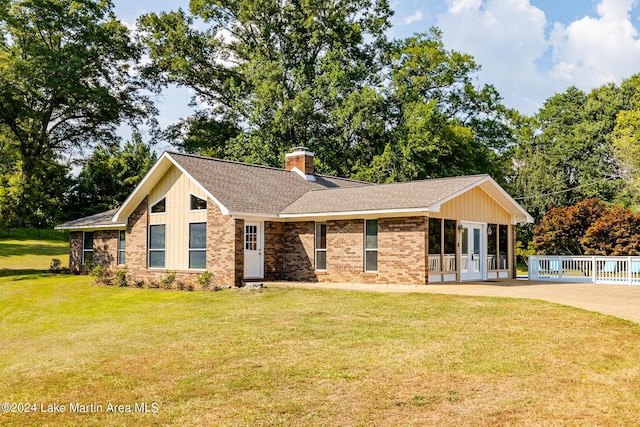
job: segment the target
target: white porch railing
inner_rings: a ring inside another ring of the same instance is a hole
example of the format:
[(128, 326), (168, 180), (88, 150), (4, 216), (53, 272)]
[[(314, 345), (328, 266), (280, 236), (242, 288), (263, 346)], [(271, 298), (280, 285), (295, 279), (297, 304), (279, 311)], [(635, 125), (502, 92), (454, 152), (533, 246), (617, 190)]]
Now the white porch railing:
[(613, 284), (640, 285), (640, 257), (579, 256), (529, 256), (529, 280), (538, 280), (562, 282), (583, 282), (601, 284)]

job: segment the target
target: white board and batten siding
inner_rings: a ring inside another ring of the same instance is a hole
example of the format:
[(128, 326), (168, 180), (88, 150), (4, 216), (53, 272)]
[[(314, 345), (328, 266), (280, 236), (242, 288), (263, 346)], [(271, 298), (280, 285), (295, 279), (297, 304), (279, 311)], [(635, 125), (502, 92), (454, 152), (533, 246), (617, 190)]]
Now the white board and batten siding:
[(149, 194), (149, 208), (164, 197), (166, 197), (166, 213), (154, 214), (149, 213), (149, 224), (166, 224), (166, 241), (165, 268), (169, 270), (188, 270), (189, 238), (189, 223), (207, 221), (207, 210), (190, 211), (190, 195), (192, 194), (202, 199), (207, 200), (206, 194), (190, 179), (177, 168), (172, 166)]

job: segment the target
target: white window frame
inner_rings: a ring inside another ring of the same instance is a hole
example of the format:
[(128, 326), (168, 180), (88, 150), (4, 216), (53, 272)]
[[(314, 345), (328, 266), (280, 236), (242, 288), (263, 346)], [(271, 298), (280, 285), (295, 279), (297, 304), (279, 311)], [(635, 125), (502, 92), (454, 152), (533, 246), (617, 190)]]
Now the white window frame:
[[(150, 204), (149, 209), (149, 214), (152, 215), (165, 215), (167, 212), (167, 207), (166, 196), (163, 196), (155, 201), (154, 203)], [(165, 208), (164, 212), (154, 212), (152, 211), (153, 207), (162, 201), (164, 200), (165, 202)]]
[[(188, 269), (193, 270), (206, 270), (206, 230), (207, 226), (205, 221), (200, 221), (198, 222), (190, 222), (188, 230), (189, 236), (189, 240), (188, 259), (187, 261), (188, 265)], [(192, 244), (191, 239), (191, 226), (195, 224), (204, 224), (205, 230), (205, 246), (202, 248), (192, 248), (191, 245)], [(205, 267), (191, 267), (190, 261), (192, 252), (203, 252), (205, 255)]]
[[(316, 222), (315, 225), (315, 244), (314, 242), (315, 254), (314, 265), (315, 271), (326, 272), (327, 256), (326, 258), (327, 250), (327, 243), (326, 239), (327, 235), (327, 222)], [(324, 225), (325, 235), (325, 248), (318, 248), (319, 240), (319, 232)], [(318, 252), (324, 252), (325, 256), (325, 264), (324, 268), (318, 268)]]
[[(91, 252), (92, 256), (92, 261), (93, 263), (94, 247), (94, 233), (93, 231), (85, 232), (87, 231), (83, 232), (82, 245), (82, 265), (86, 265), (86, 253)], [(86, 239), (88, 234), (91, 234), (91, 249), (86, 249), (86, 244), (85, 246)]]
[[(189, 198), (188, 202), (189, 206), (189, 212), (199, 212), (206, 211), (208, 206), (208, 201), (204, 198), (192, 193), (189, 193)], [(201, 200), (205, 202), (205, 207), (202, 209), (192, 209), (191, 206), (191, 198), (193, 197)]]
[[(126, 261), (126, 230), (119, 230), (118, 237), (118, 244), (117, 242), (118, 248), (117, 261), (119, 266), (125, 265)], [(121, 255), (123, 255), (124, 262), (121, 262)], [(121, 242), (125, 243), (124, 244), (123, 247), (120, 246)], [(121, 239), (121, 236), (124, 236), (124, 239)]]
[[(364, 264), (363, 268), (365, 273), (378, 273), (378, 244), (379, 226), (378, 219), (366, 219), (364, 222), (364, 233), (363, 231), (364, 239), (363, 245), (364, 247)], [(367, 248), (367, 223), (370, 221), (376, 221), (376, 248)], [(367, 253), (376, 252), (376, 270), (367, 270), (367, 254)]]
[[(148, 255), (147, 258), (147, 265), (149, 269), (166, 269), (167, 260), (166, 259), (166, 252), (167, 224), (150, 224), (148, 230), (148, 246), (147, 251)], [(156, 226), (164, 226), (164, 234), (165, 232), (164, 239), (165, 237), (164, 243), (164, 247), (161, 249), (157, 248), (151, 249), (151, 233), (152, 227)], [(156, 266), (151, 266), (150, 263), (151, 256), (150, 256), (152, 252), (164, 252), (164, 263), (163, 261), (164, 266), (160, 267)]]

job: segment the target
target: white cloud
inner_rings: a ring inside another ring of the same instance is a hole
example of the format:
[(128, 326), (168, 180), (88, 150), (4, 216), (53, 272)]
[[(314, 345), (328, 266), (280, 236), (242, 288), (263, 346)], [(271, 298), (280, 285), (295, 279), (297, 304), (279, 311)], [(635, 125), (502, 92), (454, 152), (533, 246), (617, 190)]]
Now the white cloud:
[(617, 83), (640, 70), (640, 41), (637, 30), (631, 21), (630, 13), (638, 0), (598, 0), (596, 17), (586, 16), (569, 23), (550, 23), (542, 10), (530, 4), (530, 0), (447, 0), (448, 10), (437, 17), (437, 25), (442, 29), (445, 45), (449, 48), (471, 54), (482, 67), (479, 77), (482, 82), (494, 84), (503, 96), (506, 104), (527, 113), (534, 113), (547, 98), (558, 92), (563, 92), (569, 85), (575, 85), (586, 91), (612, 81)]
[(553, 58), (554, 66), (550, 73), (550, 77), (564, 80), (583, 88), (591, 88), (612, 81), (617, 83), (640, 70), (640, 42), (637, 29), (631, 24), (630, 13), (634, 5), (634, 0), (602, 0), (597, 7), (598, 17), (584, 17), (567, 25), (556, 24), (550, 36), (550, 41), (553, 46)]
[(406, 17), (402, 20), (403, 24), (408, 25), (413, 23), (422, 21), (423, 19), (423, 15), (422, 11), (418, 10), (413, 14), (411, 15)]
[(535, 111), (541, 103), (539, 95), (548, 84), (538, 71), (536, 61), (543, 56), (547, 48), (545, 36), (546, 17), (541, 10), (529, 4), (528, 0), (457, 0), (449, 3), (449, 8), (447, 12), (438, 16), (438, 26), (442, 29), (445, 47), (471, 54), (482, 67), (479, 78), (484, 82), (494, 84), (505, 99), (506, 104), (528, 113)]

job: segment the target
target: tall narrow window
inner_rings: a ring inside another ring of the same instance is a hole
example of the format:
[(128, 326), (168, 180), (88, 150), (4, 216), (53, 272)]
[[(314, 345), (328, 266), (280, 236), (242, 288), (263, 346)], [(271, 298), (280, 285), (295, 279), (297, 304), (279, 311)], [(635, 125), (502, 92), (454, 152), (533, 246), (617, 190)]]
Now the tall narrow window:
[(94, 232), (83, 232), (83, 242), (82, 263), (85, 265), (93, 265), (93, 246)]
[(149, 260), (148, 265), (152, 268), (165, 268), (165, 252), (166, 246), (165, 235), (166, 227), (163, 223), (162, 225), (150, 225), (149, 232)]
[(192, 194), (190, 196), (190, 210), (206, 210), (207, 206), (207, 201)]
[(456, 243), (457, 225), (455, 220), (450, 220), (444, 219), (444, 242), (443, 246), (444, 250), (443, 261), (443, 271), (456, 271)]
[(497, 224), (488, 224), (487, 229), (487, 266), (488, 270), (497, 270), (498, 241), (498, 228)]
[(118, 265), (124, 265), (125, 263), (126, 241), (126, 232), (125, 230), (121, 230), (120, 232), (119, 230), (118, 251)]
[(151, 206), (151, 212), (152, 214), (159, 213), (166, 213), (166, 198), (163, 198)]
[(499, 264), (498, 269), (509, 269), (508, 256), (509, 241), (508, 234), (508, 225), (501, 224), (499, 227)]
[(189, 269), (206, 269), (206, 222), (201, 222), (199, 223), (189, 223)]
[(365, 272), (377, 272), (378, 268), (378, 220), (365, 220)]
[(442, 235), (441, 231), (442, 221), (440, 218), (429, 218), (428, 223), (428, 255), (429, 271), (434, 272), (438, 272), (443, 270), (441, 256), (441, 245)]
[(316, 223), (315, 248), (315, 269), (321, 271), (326, 271), (326, 237), (327, 223)]

